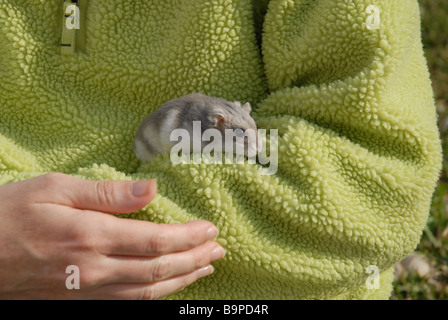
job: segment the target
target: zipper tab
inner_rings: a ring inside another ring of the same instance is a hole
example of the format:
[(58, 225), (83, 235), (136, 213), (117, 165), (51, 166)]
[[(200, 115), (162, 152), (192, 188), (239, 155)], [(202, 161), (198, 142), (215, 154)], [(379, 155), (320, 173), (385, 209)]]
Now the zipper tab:
[(79, 0), (63, 0), (63, 21), (62, 26), (61, 49), (61, 53), (64, 55), (73, 55), (75, 51), (76, 47), (76, 31), (80, 29), (80, 19)]

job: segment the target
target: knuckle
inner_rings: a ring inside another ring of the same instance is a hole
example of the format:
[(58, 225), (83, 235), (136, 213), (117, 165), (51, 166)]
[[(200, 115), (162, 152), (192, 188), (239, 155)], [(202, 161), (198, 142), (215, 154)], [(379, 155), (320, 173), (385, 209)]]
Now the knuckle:
[(170, 262), (168, 258), (164, 256), (161, 256), (156, 263), (152, 273), (152, 279), (153, 281), (157, 281), (162, 280), (167, 278), (171, 275), (172, 267)]
[(186, 277), (182, 278), (178, 288), (177, 287), (177, 292), (184, 290), (186, 287), (193, 283), (196, 279), (191, 277), (195, 277), (194, 276), (190, 276), (190, 277)]
[(110, 181), (96, 181), (95, 183), (95, 187), (96, 195), (98, 198), (98, 203), (102, 203), (107, 206), (112, 206), (114, 203), (114, 184)]
[(193, 270), (195, 270), (203, 266), (205, 263), (204, 261), (207, 255), (202, 254), (196, 251), (192, 252), (192, 258)]
[(71, 232), (71, 236), (72, 240), (76, 243), (78, 248), (81, 249), (85, 249), (83, 250), (93, 247), (94, 242), (92, 238), (92, 234), (87, 231), (86, 229), (81, 228), (77, 227), (79, 228), (74, 228)]
[(73, 226), (66, 236), (66, 238), (70, 238), (70, 239), (74, 245), (73, 249), (80, 252), (91, 253), (97, 253), (98, 251), (100, 239), (101, 237), (94, 231), (92, 227), (83, 225), (84, 220), (83, 220)]
[(142, 292), (141, 299), (139, 300), (154, 300), (159, 298), (158, 296), (157, 298), (156, 290), (154, 286), (148, 286), (144, 288)]
[(201, 242), (203, 235), (202, 237), (202, 233), (198, 232), (191, 232), (188, 234), (187, 241), (188, 245), (190, 248), (195, 246), (199, 243)]
[(88, 270), (82, 269), (80, 272), (80, 287), (83, 288), (90, 288), (98, 286), (102, 282), (103, 278), (102, 274), (94, 269), (95, 268), (85, 268)]
[(147, 246), (147, 252), (151, 254), (154, 254), (158, 255), (169, 252), (169, 250), (171, 246), (171, 241), (168, 237), (167, 235), (162, 233), (155, 236), (154, 238), (150, 239), (150, 240)]
[(49, 189), (58, 188), (61, 184), (62, 182), (66, 181), (68, 175), (56, 172), (52, 172), (44, 175), (41, 178), (41, 183), (43, 184), (43, 188)]

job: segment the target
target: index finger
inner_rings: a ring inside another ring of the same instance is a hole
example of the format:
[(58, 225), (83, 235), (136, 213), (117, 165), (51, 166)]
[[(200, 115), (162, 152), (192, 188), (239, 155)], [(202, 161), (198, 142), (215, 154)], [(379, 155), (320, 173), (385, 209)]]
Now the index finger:
[(146, 221), (124, 219), (111, 216), (107, 216), (111, 218), (107, 224), (102, 224), (101, 231), (98, 235), (97, 242), (98, 247), (97, 250), (106, 255), (153, 256), (159, 256), (174, 252), (183, 251), (193, 248), (215, 238), (218, 234), (218, 230), (211, 222), (205, 221), (196, 221), (180, 224), (158, 224)]

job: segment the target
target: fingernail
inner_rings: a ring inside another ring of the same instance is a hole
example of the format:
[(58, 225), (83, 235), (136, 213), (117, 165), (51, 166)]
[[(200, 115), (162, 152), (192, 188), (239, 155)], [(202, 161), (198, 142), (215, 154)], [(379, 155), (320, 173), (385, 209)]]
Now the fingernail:
[(131, 192), (133, 196), (138, 197), (142, 197), (148, 195), (151, 189), (153, 189), (156, 185), (156, 181), (157, 180), (153, 179), (151, 180), (139, 181), (132, 184), (131, 187)]
[(210, 240), (216, 238), (219, 232), (218, 229), (214, 226), (213, 226), (209, 228), (206, 233), (207, 240)]
[(212, 265), (208, 265), (208, 266), (202, 268), (197, 271), (199, 277), (204, 277), (213, 273), (214, 271), (214, 267)]
[(214, 261), (223, 258), (225, 255), (225, 251), (221, 246), (217, 246), (212, 252), (211, 257), (212, 261)]

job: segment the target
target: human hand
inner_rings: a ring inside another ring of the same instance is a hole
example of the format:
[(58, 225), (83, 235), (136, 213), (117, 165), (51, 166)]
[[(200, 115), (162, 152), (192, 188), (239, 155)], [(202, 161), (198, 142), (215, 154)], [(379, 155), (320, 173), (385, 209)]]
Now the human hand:
[[(224, 257), (224, 251), (218, 243), (210, 241), (217, 236), (218, 231), (210, 222), (200, 221), (169, 225), (119, 218), (105, 213), (128, 213), (141, 209), (151, 201), (156, 193), (155, 181), (86, 181), (64, 174), (52, 173), (43, 176), (11, 184), (0, 186), (0, 271), (0, 298), (7, 299), (152, 299), (162, 298), (189, 285), (198, 279), (214, 272), (210, 262)], [(74, 264), (79, 268), (80, 289), (69, 290), (66, 286), (66, 267)]]

